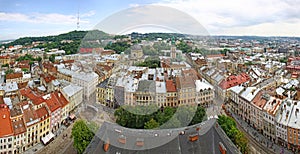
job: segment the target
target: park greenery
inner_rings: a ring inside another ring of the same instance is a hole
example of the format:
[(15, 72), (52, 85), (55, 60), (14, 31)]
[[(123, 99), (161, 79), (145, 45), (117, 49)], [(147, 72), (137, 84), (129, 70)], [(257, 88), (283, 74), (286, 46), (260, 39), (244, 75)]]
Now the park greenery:
[(192, 125), (200, 123), (204, 120), (206, 116), (205, 109), (202, 107), (189, 106), (171, 107), (159, 108), (149, 105), (151, 106), (123, 106), (117, 109), (114, 114), (116, 118), (116, 123), (120, 125), (128, 128), (145, 129), (154, 129), (159, 127), (162, 128), (174, 128), (183, 127), (188, 125)]
[(157, 57), (147, 57), (144, 61), (136, 64), (136, 66), (144, 67), (155, 68), (160, 67), (160, 59)]
[(118, 54), (123, 53), (121, 52), (125, 52), (124, 51), (129, 49), (131, 45), (126, 42), (116, 42), (114, 43), (110, 43), (106, 45), (104, 49), (108, 49), (113, 50)]
[(9, 69), (5, 71), (6, 76), (7, 74), (11, 74), (15, 72), (14, 71), (13, 69)]
[(72, 136), (74, 141), (73, 145), (76, 149), (79, 154), (82, 154), (93, 138), (95, 134), (94, 132), (98, 129), (98, 126), (96, 124), (92, 123), (88, 123), (87, 121), (83, 120), (79, 120), (77, 121), (76, 121), (72, 129)]
[(237, 146), (243, 154), (248, 153), (248, 141), (244, 134), (239, 130), (238, 129), (234, 120), (230, 117), (224, 115), (220, 115), (218, 119), (218, 123), (224, 131), (226, 134), (235, 145), (237, 145)]
[(22, 61), (29, 60), (31, 62), (35, 61), (39, 61), (39, 62), (43, 59), (40, 57), (35, 58), (30, 54), (26, 54), (23, 56), (21, 56), (16, 59), (16, 61)]

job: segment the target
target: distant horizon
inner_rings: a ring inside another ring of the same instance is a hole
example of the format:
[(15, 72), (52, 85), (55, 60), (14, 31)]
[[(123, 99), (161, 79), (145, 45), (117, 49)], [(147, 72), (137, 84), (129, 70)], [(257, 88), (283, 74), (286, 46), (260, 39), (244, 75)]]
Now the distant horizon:
[[(204, 35), (200, 35), (186, 34), (182, 33), (168, 32), (164, 32), (160, 31), (156, 32), (138, 32), (132, 31), (134, 32), (124, 34), (109, 34), (111, 35), (127, 35), (133, 33), (145, 34), (156, 33), (171, 33), (187, 35), (198, 36), (203, 36), (220, 37), (259, 37), (276, 38), (300, 38), (300, 36), (272, 36), (254, 35), (226, 35), (222, 34)], [(99, 29), (82, 30), (78, 29), (80, 30), (72, 30), (65, 32), (58, 33), (54, 34), (45, 35), (41, 34), (42, 35), (23, 36), (16, 38), (0, 39), (1, 42), (8, 41), (13, 41), (21, 38), (30, 37), (39, 37), (56, 36), (61, 34), (65, 34), (74, 31), (88, 31), (97, 30)], [(104, 32), (108, 34), (107, 32), (103, 31)], [(103, 30), (98, 30), (101, 31)]]

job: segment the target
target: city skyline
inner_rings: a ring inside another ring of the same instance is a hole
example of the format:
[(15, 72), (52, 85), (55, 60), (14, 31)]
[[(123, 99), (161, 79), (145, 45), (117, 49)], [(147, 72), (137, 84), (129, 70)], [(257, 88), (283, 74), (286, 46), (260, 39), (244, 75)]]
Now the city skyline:
[[(84, 1), (56, 1), (48, 2), (32, 1), (26, 2), (18, 0), (11, 1), (1, 0), (0, 15), (0, 28), (2, 32), (0, 40), (13, 39), (28, 36), (37, 36), (54, 35), (71, 31), (77, 29), (77, 18), (78, 10), (80, 13), (80, 26), (79, 30), (88, 30), (93, 29), (95, 25), (110, 15), (128, 8), (141, 6), (149, 4), (165, 6), (177, 9), (193, 17), (212, 35), (231, 35), (243, 36), (247, 35), (256, 36), (286, 36), (295, 37), (300, 36), (300, 30), (296, 27), (300, 27), (300, 17), (297, 8), (300, 4), (299, 0), (290, 1), (292, 0), (281, 1), (277, 0), (257, 1), (253, 1), (247, 0), (242, 2), (230, 0), (225, 4), (218, 0), (209, 1), (183, 0), (153, 0), (142, 2), (137, 0), (123, 1), (98, 1), (92, 0)], [(138, 32), (144, 32), (140, 28)]]

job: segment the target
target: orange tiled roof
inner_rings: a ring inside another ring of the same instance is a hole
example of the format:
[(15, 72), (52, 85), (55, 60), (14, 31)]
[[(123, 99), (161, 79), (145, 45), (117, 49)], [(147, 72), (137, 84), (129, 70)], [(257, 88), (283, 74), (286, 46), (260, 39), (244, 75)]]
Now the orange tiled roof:
[(195, 86), (195, 84), (192, 76), (187, 76), (185, 77), (176, 77), (176, 85), (179, 89), (188, 88), (194, 88)]
[(252, 102), (253, 104), (259, 108), (263, 108), (267, 102), (267, 100), (262, 97), (263, 92), (261, 90), (254, 98)]
[(12, 126), (14, 131), (14, 135), (18, 135), (26, 132), (26, 129), (23, 119), (19, 119), (21, 120), (14, 121), (12, 122)]
[(166, 88), (167, 92), (176, 92), (176, 87), (175, 83), (171, 80), (166, 80)]
[(38, 118), (41, 118), (42, 120), (43, 116), (45, 120), (48, 116), (49, 118), (49, 114), (48, 111), (45, 106), (42, 107), (36, 110), (36, 112), (38, 116)]
[(20, 90), (20, 93), (21, 95), (26, 97), (30, 100), (31, 100), (34, 105), (38, 105), (44, 102), (45, 102), (45, 101), (41, 95), (32, 91), (30, 88), (24, 88)]
[(27, 84), (28, 86), (28, 80), (27, 82), (19, 83), (18, 84), (18, 88), (21, 89), (26, 88)]
[(0, 59), (9, 59), (10, 58), (9, 55), (4, 55), (6, 56), (0, 56)]
[(3, 104), (0, 104), (0, 138), (3, 137), (13, 135), (12, 123), (11, 122), (10, 115), (10, 111), (7, 105)]
[(211, 58), (224, 57), (226, 55), (222, 54), (214, 54), (212, 55), (206, 55), (207, 58)]
[(21, 78), (23, 77), (23, 74), (21, 73), (10, 73), (12, 74), (7, 74), (6, 77), (6, 79), (10, 79)]
[(70, 103), (69, 102), (64, 96), (64, 95), (59, 92), (54, 92), (55, 97), (58, 98), (58, 99), (60, 103), (62, 108), (66, 106), (66, 105)]
[(41, 74), (41, 76), (45, 81), (46, 83), (50, 83), (51, 81), (56, 79), (57, 78), (51, 75), (47, 75)]
[(245, 73), (241, 73), (241, 74), (237, 76), (233, 75), (230, 76), (225, 79), (223, 79), (219, 85), (222, 89), (228, 89), (232, 87), (236, 86), (245, 82), (249, 81), (250, 79), (249, 75)]
[(57, 109), (61, 108), (61, 105), (58, 99), (55, 95), (54, 93), (51, 93), (49, 98), (47, 100), (46, 98), (46, 103), (48, 107), (51, 112), (55, 112)]
[[(27, 103), (28, 107), (29, 108), (24, 109), (24, 107), (25, 105), (20, 108), (23, 108), (23, 112), (24, 120), (27, 124), (28, 123), (38, 119), (39, 118), (36, 112), (37, 111), (33, 109), (32, 105), (28, 104)], [(33, 122), (32, 124), (34, 124)]]

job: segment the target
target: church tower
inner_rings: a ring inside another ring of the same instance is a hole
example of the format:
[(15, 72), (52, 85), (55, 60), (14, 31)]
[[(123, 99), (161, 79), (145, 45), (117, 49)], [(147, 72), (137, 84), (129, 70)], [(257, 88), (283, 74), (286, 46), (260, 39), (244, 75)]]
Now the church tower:
[(173, 35), (171, 45), (170, 55), (172, 59), (175, 59), (176, 57), (176, 52), (175, 39)]

